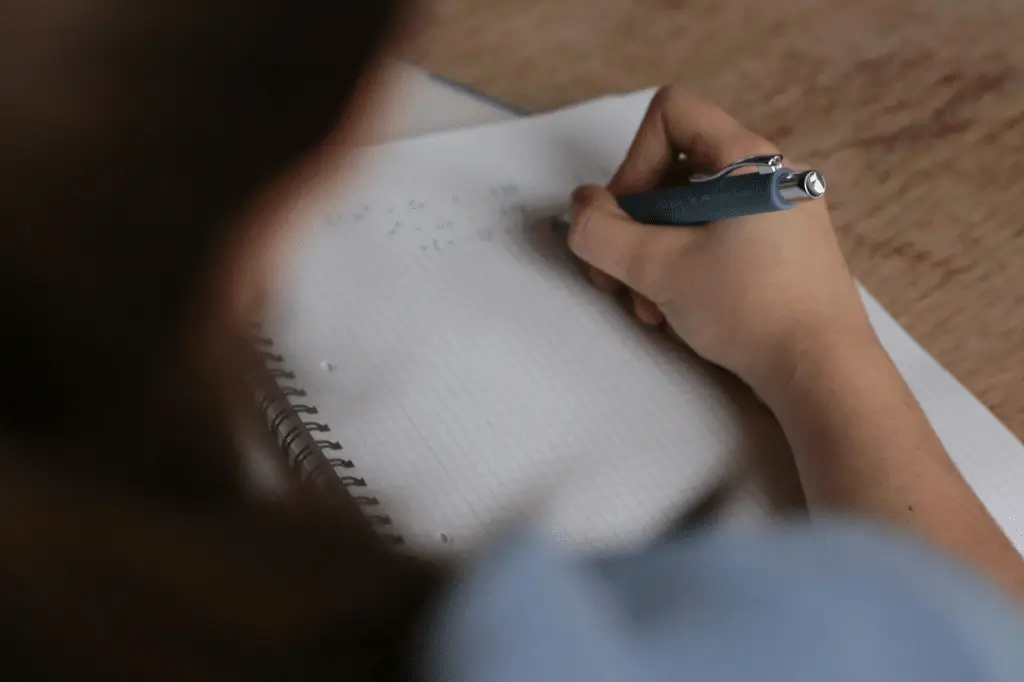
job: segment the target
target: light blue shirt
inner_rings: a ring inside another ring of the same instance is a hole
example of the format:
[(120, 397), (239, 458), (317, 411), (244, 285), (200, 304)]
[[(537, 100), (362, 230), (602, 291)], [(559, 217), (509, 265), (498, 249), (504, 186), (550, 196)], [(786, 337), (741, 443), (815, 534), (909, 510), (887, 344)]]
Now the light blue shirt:
[(424, 635), (421, 666), (428, 680), (442, 682), (573, 682), (689, 680), (715, 682), (1004, 682), (1024, 680), (1024, 620), (1006, 598), (967, 569), (919, 545), (877, 529), (838, 520), (784, 523), (767, 529), (716, 530), (658, 545), (640, 553), (587, 561), (572, 558), (529, 530), (508, 534), (466, 571), (439, 605)]

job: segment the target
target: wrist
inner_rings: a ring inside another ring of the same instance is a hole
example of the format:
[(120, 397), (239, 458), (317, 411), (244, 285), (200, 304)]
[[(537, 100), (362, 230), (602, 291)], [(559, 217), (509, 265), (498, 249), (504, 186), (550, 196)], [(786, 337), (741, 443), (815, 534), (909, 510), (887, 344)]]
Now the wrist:
[(771, 352), (763, 353), (750, 369), (740, 375), (771, 410), (775, 411), (796, 400), (802, 400), (839, 388), (835, 384), (846, 373), (862, 371), (874, 374), (879, 370), (897, 372), (866, 319), (863, 325), (839, 326), (819, 330), (805, 329), (782, 342)]

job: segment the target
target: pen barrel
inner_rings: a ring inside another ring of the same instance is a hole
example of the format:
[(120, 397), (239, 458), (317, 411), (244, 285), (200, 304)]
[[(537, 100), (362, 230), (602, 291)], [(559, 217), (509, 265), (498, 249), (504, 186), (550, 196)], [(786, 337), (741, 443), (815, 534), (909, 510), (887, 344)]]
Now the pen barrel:
[(618, 202), (623, 211), (639, 223), (681, 226), (694, 225), (741, 216), (785, 210), (793, 207), (794, 203), (782, 196), (779, 185), (786, 172), (778, 172), (769, 174), (749, 174), (732, 176), (705, 183), (700, 183), (624, 196), (619, 198)]

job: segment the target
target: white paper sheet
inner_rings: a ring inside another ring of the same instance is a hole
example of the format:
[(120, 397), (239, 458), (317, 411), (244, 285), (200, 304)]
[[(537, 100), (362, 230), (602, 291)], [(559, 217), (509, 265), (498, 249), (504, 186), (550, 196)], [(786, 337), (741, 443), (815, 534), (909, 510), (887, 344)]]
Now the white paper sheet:
[[(375, 148), (366, 158), (355, 185), (309, 201), (297, 215), (315, 222), (298, 239), (269, 329), (321, 415), (408, 542), (416, 548), (465, 551), (509, 518), (527, 513), (575, 546), (602, 548), (643, 540), (666, 529), (680, 509), (733, 470), (741, 454), (785, 447), (774, 424), (749, 396), (660, 336), (641, 330), (616, 303), (593, 289), (566, 258), (562, 243), (547, 221), (580, 182), (606, 181), (626, 150), (652, 93), (602, 100), (544, 116), (408, 140)], [(867, 297), (874, 324), (962, 470), (1017, 545), (1023, 549), (1024, 447)], [(759, 514), (765, 498), (752, 490), (741, 507)]]

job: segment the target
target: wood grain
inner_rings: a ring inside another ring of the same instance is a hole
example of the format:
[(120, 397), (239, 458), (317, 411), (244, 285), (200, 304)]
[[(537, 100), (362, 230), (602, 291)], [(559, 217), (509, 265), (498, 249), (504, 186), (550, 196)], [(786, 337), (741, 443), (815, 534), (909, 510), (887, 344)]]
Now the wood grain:
[(789, 0), (780, 4), (751, 0), (440, 0), (428, 8), (427, 32), (413, 54), (423, 66), (527, 110), (544, 110), (608, 93), (673, 82), (695, 89), (778, 143), (788, 155), (824, 169), (830, 180), (830, 204), (845, 252), (856, 275), (910, 333), (1020, 437), (1024, 437), (1024, 39), (1024, 6), (1017, 0), (982, 0), (965, 4), (948, 0), (858, 0)]

